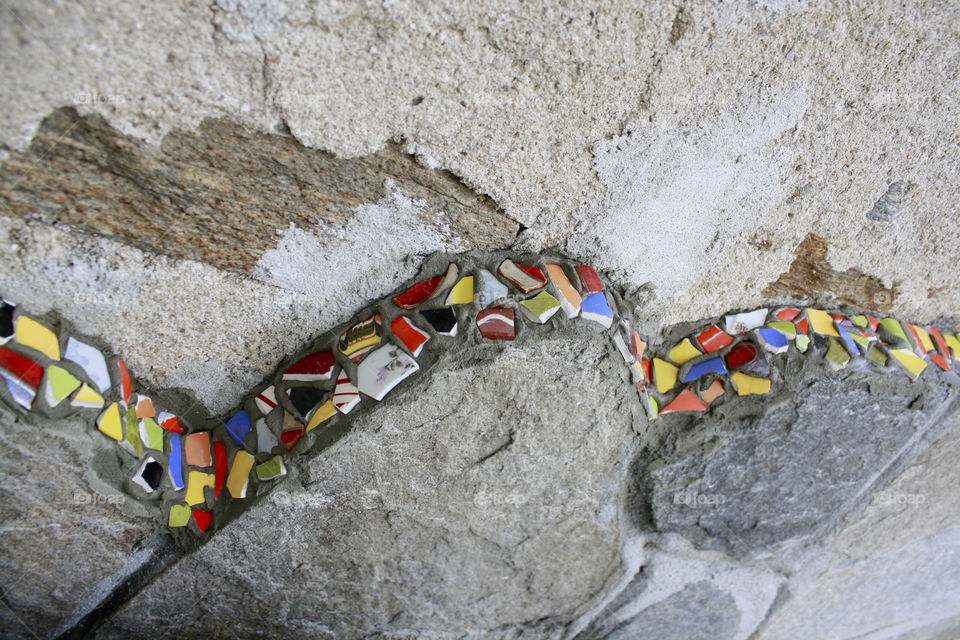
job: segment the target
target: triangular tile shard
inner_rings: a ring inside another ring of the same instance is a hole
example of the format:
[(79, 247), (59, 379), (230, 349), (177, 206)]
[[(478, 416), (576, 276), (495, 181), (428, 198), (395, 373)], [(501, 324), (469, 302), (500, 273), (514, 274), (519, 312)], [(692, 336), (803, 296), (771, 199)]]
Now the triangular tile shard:
[(305, 382), (330, 380), (332, 375), (335, 364), (334, 354), (330, 351), (319, 351), (306, 356), (287, 368), (282, 375), (283, 381), (298, 381)]
[(515, 322), (514, 309), (501, 307), (491, 307), (481, 311), (477, 317), (477, 326), (483, 338), (494, 340), (514, 340), (516, 335), (515, 330)]
[(339, 345), (340, 352), (354, 362), (358, 364), (369, 351), (381, 342), (383, 332), (381, 314), (377, 313), (361, 321), (356, 323), (340, 336)]
[(81, 381), (66, 370), (56, 365), (50, 365), (46, 371), (46, 383), (44, 387), (44, 398), (48, 406), (55, 407), (81, 386)]
[(83, 383), (78, 391), (71, 401), (71, 406), (81, 408), (102, 408), (105, 403), (104, 398), (86, 383)]
[(450, 306), (455, 305), (470, 304), (474, 302), (475, 294), (475, 285), (473, 276), (466, 276), (458, 281), (455, 286), (451, 288), (444, 301), (445, 305)]
[(692, 344), (689, 338), (685, 338), (675, 347), (669, 352), (668, 356), (676, 365), (681, 365), (694, 358), (703, 354)]
[(504, 259), (498, 267), (497, 272), (518, 289), (522, 293), (526, 294), (538, 290), (546, 285), (546, 279), (542, 271), (538, 268), (516, 263), (509, 259)]
[(702, 412), (707, 408), (707, 404), (696, 395), (690, 387), (686, 387), (670, 404), (660, 410), (659, 414), (662, 415), (677, 412)]
[(374, 351), (358, 366), (357, 373), (359, 391), (379, 401), (402, 381), (419, 370), (419, 366), (415, 360), (397, 347), (389, 345), (378, 348)]

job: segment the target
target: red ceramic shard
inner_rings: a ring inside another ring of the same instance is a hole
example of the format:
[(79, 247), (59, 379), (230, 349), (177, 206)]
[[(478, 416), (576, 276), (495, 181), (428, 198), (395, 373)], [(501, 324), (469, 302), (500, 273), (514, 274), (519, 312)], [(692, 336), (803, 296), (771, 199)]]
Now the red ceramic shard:
[(0, 368), (11, 374), (23, 382), (30, 387), (36, 392), (43, 378), (44, 370), (42, 366), (30, 359), (4, 347), (0, 347)]
[(200, 509), (194, 510), (192, 515), (197, 526), (201, 532), (205, 532), (212, 522), (213, 517), (211, 513)]
[(669, 405), (660, 410), (659, 415), (676, 412), (699, 412), (707, 409), (707, 404), (697, 396), (688, 385)]
[(923, 355), (927, 354), (927, 350), (921, 337), (915, 326), (908, 322), (902, 322), (907, 327), (914, 339), (917, 345), (919, 352)]
[(227, 476), (227, 453), (223, 444), (219, 442), (214, 442), (213, 446), (214, 450), (215, 472), (216, 476), (215, 481), (215, 498), (219, 498), (221, 491)]
[(758, 357), (759, 353), (758, 349), (755, 345), (746, 342), (742, 342), (731, 349), (726, 356), (726, 362), (729, 370), (737, 370), (751, 363)]
[(523, 264), (519, 263), (515, 263), (518, 267), (527, 273), (527, 274), (536, 279), (543, 282), (545, 285), (546, 279), (544, 272), (540, 268), (533, 266)]
[(123, 402), (129, 405), (132, 397), (132, 380), (128, 370), (121, 358), (117, 358), (117, 365), (121, 375), (121, 390)]
[(727, 346), (732, 343), (733, 337), (728, 334), (715, 324), (696, 336), (697, 341), (700, 345), (708, 354), (719, 350)]
[(952, 357), (950, 350), (942, 335), (936, 327), (930, 326), (928, 331), (933, 338), (939, 352), (942, 356), (942, 358), (949, 368), (949, 363)]
[(157, 420), (162, 428), (167, 431), (180, 434), (184, 432), (177, 417), (169, 412), (161, 411), (158, 416)]
[(792, 322), (802, 313), (802, 310), (797, 308), (791, 308), (787, 308), (781, 309), (774, 314), (777, 319), (781, 321)]
[(514, 309), (510, 308), (496, 307), (490, 307), (481, 311), (477, 317), (477, 324), (482, 336), (488, 339), (503, 340), (511, 340), (515, 339), (515, 320)]
[(644, 357), (641, 361), (645, 378), (647, 382), (651, 383), (653, 382), (652, 371), (652, 366), (650, 360)]
[(291, 450), (297, 443), (305, 433), (305, 427), (292, 416), (285, 412), (281, 435), (281, 441), (286, 446), (287, 450)]
[(871, 332), (877, 333), (879, 327), (880, 321), (878, 318), (871, 316), (867, 316), (868, 321)]
[(282, 380), (295, 381), (307, 381), (330, 380), (335, 362), (333, 351), (320, 351), (306, 356), (285, 370), (282, 375)]
[(800, 322), (795, 323), (797, 329), (805, 334), (809, 334), (809, 322), (808, 318), (804, 317)]
[(604, 288), (602, 282), (594, 269), (587, 265), (580, 265), (575, 268), (585, 292), (602, 292)]
[(415, 284), (404, 292), (393, 299), (395, 304), (402, 309), (414, 309), (433, 295), (439, 285), (444, 277), (435, 277)]
[(951, 371), (951, 367), (943, 357), (943, 356), (938, 353), (936, 353), (930, 356), (930, 361), (934, 363), (938, 366), (945, 371)]

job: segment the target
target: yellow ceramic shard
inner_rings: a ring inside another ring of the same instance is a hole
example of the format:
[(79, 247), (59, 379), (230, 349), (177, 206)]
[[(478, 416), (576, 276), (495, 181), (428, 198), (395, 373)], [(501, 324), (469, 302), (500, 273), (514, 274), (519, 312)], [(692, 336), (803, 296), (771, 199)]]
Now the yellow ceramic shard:
[(16, 342), (23, 345), (34, 349), (55, 360), (60, 360), (60, 351), (59, 342), (55, 333), (44, 325), (26, 316), (19, 316), (16, 322), (15, 335)]
[(810, 323), (810, 329), (819, 334), (827, 336), (840, 337), (840, 335), (836, 329), (833, 319), (829, 314), (821, 310), (809, 308), (806, 310)]
[(956, 336), (949, 334), (944, 334), (944, 340), (949, 347), (952, 351), (952, 355), (953, 359), (960, 360), (960, 341)]
[(197, 471), (190, 471), (188, 477), (188, 484), (185, 499), (188, 505), (194, 505), (205, 503), (204, 488), (207, 487), (214, 488), (216, 475)]
[(662, 394), (669, 392), (675, 385), (678, 377), (679, 367), (669, 363), (662, 359), (658, 358), (654, 358), (653, 365), (655, 378), (658, 392)]
[(227, 480), (227, 487), (232, 497), (236, 499), (245, 498), (249, 479), (250, 473), (254, 465), (254, 458), (250, 454), (240, 449), (236, 454)]
[(102, 406), (104, 402), (104, 398), (92, 388), (88, 384), (84, 383), (72, 400), (73, 406), (90, 407), (98, 407)]
[(325, 403), (317, 408), (307, 425), (305, 432), (309, 432), (314, 428), (327, 420), (337, 413), (332, 399), (325, 402)]
[(96, 421), (98, 429), (106, 435), (120, 442), (123, 437), (123, 432), (119, 404), (113, 403), (104, 411)]
[(896, 361), (901, 365), (914, 381), (926, 367), (927, 362), (908, 349), (890, 349), (889, 351)]
[(669, 352), (669, 356), (677, 365), (681, 365), (693, 358), (703, 354), (695, 347), (694, 347), (689, 338), (685, 338), (682, 342)]
[(918, 335), (924, 349), (925, 353), (936, 352), (936, 348), (930, 335), (925, 329), (915, 325), (911, 325)]
[(468, 276), (463, 278), (452, 288), (445, 302), (446, 305), (470, 304), (474, 301), (474, 276)]
[(740, 372), (736, 372), (730, 377), (736, 388), (739, 396), (758, 394), (764, 394), (770, 391), (771, 385), (770, 380), (755, 377), (744, 374)]
[(651, 396), (648, 396), (648, 403), (650, 411), (650, 419), (657, 419), (659, 412), (659, 407), (656, 399)]

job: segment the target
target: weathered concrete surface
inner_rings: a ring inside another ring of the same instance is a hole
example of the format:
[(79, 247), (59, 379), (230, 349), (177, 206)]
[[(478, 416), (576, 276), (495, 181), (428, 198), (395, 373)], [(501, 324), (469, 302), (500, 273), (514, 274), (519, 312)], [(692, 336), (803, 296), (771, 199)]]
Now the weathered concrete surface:
[(34, 421), (21, 421), (0, 404), (0, 595), (0, 638), (39, 637), (51, 631), (77, 607), (95, 584), (125, 566), (138, 547), (150, 538), (154, 526), (145, 509), (90, 471), (95, 457), (101, 467), (116, 459), (115, 447), (107, 443), (85, 420), (44, 420), (41, 427)]
[(179, 637), (212, 637), (223, 624), (239, 637), (258, 636), (310, 638), (370, 636), (468, 637), (554, 634), (582, 612), (586, 602), (620, 573), (617, 480), (631, 452), (632, 430), (624, 392), (583, 394), (599, 384), (597, 366), (613, 357), (601, 337), (586, 342), (558, 336), (523, 348), (508, 347), (492, 361), (473, 361), (437, 371), (425, 385), (411, 387), (358, 421), (353, 432), (288, 479), (262, 502), (143, 592), (105, 626), (98, 638), (171, 633)]

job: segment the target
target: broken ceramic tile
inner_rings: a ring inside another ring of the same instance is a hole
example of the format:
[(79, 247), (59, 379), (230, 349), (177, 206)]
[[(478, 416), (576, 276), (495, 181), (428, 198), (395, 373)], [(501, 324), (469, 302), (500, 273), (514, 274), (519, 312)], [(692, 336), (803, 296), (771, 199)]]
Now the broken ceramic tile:
[(885, 318), (879, 322), (879, 329), (881, 338), (888, 344), (896, 344), (901, 343), (909, 344), (907, 337), (900, 322), (894, 318)]
[(490, 272), (486, 269), (482, 269), (478, 271), (482, 281), (483, 288), (480, 296), (480, 304), (485, 308), (490, 306), (509, 295), (509, 289)]
[(417, 307), (427, 301), (442, 295), (453, 285), (457, 278), (459, 271), (456, 264), (452, 263), (448, 266), (446, 274), (441, 277), (437, 277), (422, 281), (413, 285), (404, 292), (393, 299), (394, 303), (400, 308), (409, 310)]
[(515, 339), (515, 324), (514, 309), (510, 308), (496, 307), (491, 307), (481, 311), (477, 317), (477, 326), (483, 338), (498, 340), (511, 340)]
[(843, 369), (851, 359), (850, 355), (839, 340), (831, 337), (829, 340), (829, 347), (826, 353), (825, 358), (832, 369), (836, 370)]
[(712, 358), (706, 359), (692, 364), (684, 376), (682, 381), (685, 383), (692, 382), (705, 375), (712, 374), (722, 375), (728, 373), (721, 357), (717, 356)]
[[(334, 354), (330, 351), (320, 351), (306, 356), (287, 368), (282, 375), (283, 381), (322, 381), (331, 379), (335, 363)], [(351, 354), (345, 353), (349, 358)]]
[(448, 307), (437, 309), (420, 311), (423, 317), (438, 334), (453, 337), (457, 335), (458, 325), (456, 315), (452, 308)]
[(630, 348), (620, 332), (617, 332), (613, 338), (614, 343), (621, 356), (626, 364), (632, 364), (634, 361), (634, 356)]
[(120, 406), (118, 403), (112, 403), (96, 420), (97, 427), (101, 432), (117, 441), (123, 440), (123, 430)]
[(646, 395), (647, 405), (648, 414), (651, 420), (655, 420), (659, 414), (659, 405), (656, 399), (652, 396)]
[(265, 416), (269, 414), (277, 405), (275, 386), (271, 385), (258, 394), (255, 399), (255, 404), (258, 410)]
[(556, 287), (559, 294), (559, 301), (564, 312), (569, 319), (579, 316), (582, 300), (581, 296), (573, 286), (566, 274), (562, 266), (558, 264), (547, 264), (546, 267), (548, 275)]
[(168, 438), (169, 447), (168, 458), (168, 473), (171, 480), (171, 483), (175, 490), (182, 490), (184, 486), (182, 470), (182, 447), (181, 436), (176, 433), (171, 433)]
[(697, 335), (696, 339), (700, 346), (708, 353), (714, 352), (724, 348), (733, 342), (733, 338), (721, 329), (715, 324)]
[(602, 292), (604, 288), (603, 284), (595, 270), (591, 267), (587, 265), (578, 265), (575, 269), (582, 286), (582, 290), (586, 293), (591, 293)]
[(538, 268), (516, 263), (509, 259), (504, 259), (498, 267), (497, 272), (517, 288), (522, 293), (526, 294), (546, 286), (546, 279), (542, 271)]
[(170, 432), (177, 433), (182, 433), (183, 429), (179, 421), (178, 417), (166, 411), (163, 411), (158, 414), (157, 420), (163, 430)]
[(546, 291), (541, 291), (539, 294), (532, 298), (525, 300), (520, 303), (521, 307), (528, 316), (536, 323), (543, 324), (553, 316), (561, 307), (560, 303), (556, 298)]
[(809, 346), (810, 342), (810, 338), (806, 335), (798, 334), (795, 339), (795, 344), (800, 352), (805, 352)]
[(34, 399), (37, 393), (26, 385), (19, 378), (0, 370), (0, 376), (4, 381), (10, 395), (15, 402), (26, 410), (30, 410)]
[(753, 395), (758, 394), (764, 394), (770, 391), (771, 385), (770, 380), (747, 375), (741, 372), (736, 372), (731, 376), (731, 380), (739, 396)]
[(139, 431), (139, 423), (134, 406), (127, 406), (125, 417), (125, 441), (120, 444), (139, 457), (143, 455), (143, 444), (140, 438)]
[(669, 352), (668, 356), (676, 365), (681, 365), (694, 358), (703, 354), (692, 344), (689, 338), (685, 338), (675, 347)]
[(910, 327), (916, 335), (920, 346), (924, 354), (929, 353), (936, 348), (930, 335), (926, 330), (921, 327), (910, 324)]
[(212, 489), (215, 485), (215, 475), (209, 473), (197, 471), (189, 471), (185, 499), (186, 503), (192, 506), (205, 503), (206, 499), (204, 493), (204, 489), (208, 487)]
[(889, 350), (890, 354), (894, 359), (904, 370), (908, 374), (911, 379), (915, 380), (926, 367), (928, 363), (915, 354), (912, 350), (905, 348), (894, 348)]
[(212, 464), (211, 453), (211, 443), (209, 431), (200, 431), (188, 435), (185, 439), (185, 443), (186, 461), (188, 465), (199, 467), (208, 467)]
[(132, 397), (132, 380), (128, 370), (121, 358), (117, 358), (117, 366), (121, 375), (121, 396), (124, 403), (129, 405)]
[(931, 362), (935, 364), (944, 371), (948, 372), (952, 371), (951, 367), (947, 360), (939, 353), (934, 353), (929, 356)]
[(154, 418), (144, 418), (139, 421), (140, 440), (147, 449), (152, 449), (158, 451), (163, 451), (163, 430)]
[(71, 401), (71, 406), (83, 408), (102, 408), (105, 403), (104, 398), (91, 387), (84, 382), (78, 391)]
[[(305, 428), (305, 433), (310, 431), (319, 425), (331, 418), (336, 414), (336, 408), (332, 399), (328, 399), (327, 401), (317, 407), (309, 417), (307, 424)], [(284, 425), (286, 426), (286, 415)]]
[(188, 523), (191, 516), (191, 508), (185, 505), (175, 504), (170, 507), (168, 522), (168, 526), (173, 528), (186, 526)]
[(285, 476), (287, 472), (285, 465), (281, 456), (276, 456), (256, 466), (256, 474), (258, 479), (262, 481), (276, 479)]
[(232, 465), (227, 480), (227, 487), (231, 496), (236, 499), (241, 499), (246, 497), (250, 473), (253, 468), (255, 462), (254, 457), (244, 450), (238, 450), (234, 456)]
[(673, 389), (676, 384), (680, 368), (660, 358), (654, 358), (653, 363), (653, 367), (658, 393), (664, 394)]
[(156, 417), (156, 413), (151, 399), (146, 396), (138, 394), (136, 404), (136, 414), (138, 418)]
[(612, 325), (613, 319), (613, 313), (606, 299), (605, 295), (601, 292), (591, 294), (584, 299), (581, 306), (581, 317), (595, 322), (608, 329)]
[(688, 386), (670, 403), (659, 412), (660, 415), (677, 412), (701, 412), (707, 408), (707, 404), (696, 395), (692, 389)]
[(213, 518), (212, 514), (207, 511), (199, 509), (194, 510), (192, 515), (195, 523), (200, 532), (206, 532), (212, 522)]
[(383, 333), (381, 314), (377, 313), (372, 316), (355, 324), (342, 334), (339, 341), (339, 351), (355, 363), (359, 363), (370, 350), (381, 342)]
[(789, 349), (789, 340), (785, 334), (777, 329), (761, 327), (753, 331), (758, 343), (769, 352), (777, 354), (784, 353)]
[(809, 321), (807, 317), (803, 317), (800, 321), (794, 322), (798, 332), (798, 336), (802, 331), (802, 334), (809, 335)]
[(327, 399), (329, 392), (313, 387), (296, 387), (288, 389), (287, 393), (291, 403), (300, 415), (307, 421), (314, 409)]
[(869, 324), (866, 315), (851, 315), (851, 320), (855, 326), (859, 328), (864, 329), (868, 328)]
[(257, 453), (268, 453), (272, 452), (273, 448), (280, 444), (276, 436), (269, 427), (265, 419), (262, 418), (256, 421), (257, 441)]
[(4, 344), (13, 338), (15, 332), (13, 318), (16, 306), (11, 302), (0, 297), (0, 345)]
[(837, 323), (835, 327), (840, 336), (842, 344), (851, 356), (860, 356), (860, 351), (856, 342), (850, 332), (844, 327)]
[(232, 416), (226, 423), (226, 427), (227, 431), (231, 437), (238, 446), (243, 447), (245, 438), (252, 428), (249, 414), (245, 410), (241, 410)]
[(46, 371), (46, 383), (44, 387), (44, 398), (48, 406), (52, 407), (56, 407), (66, 398), (81, 386), (81, 381), (75, 377), (66, 370), (56, 365), (50, 365)]
[(740, 334), (762, 326), (766, 320), (768, 309), (764, 308), (748, 312), (744, 312), (725, 316), (725, 329), (727, 333), (734, 335)]
[(952, 352), (952, 359), (956, 360), (960, 360), (960, 337), (950, 334), (944, 334), (944, 340), (950, 348)]
[(357, 367), (358, 387), (359, 391), (379, 401), (399, 383), (419, 370), (419, 366), (415, 360), (397, 347), (390, 345), (379, 348), (371, 353), (367, 359)]
[(353, 384), (346, 372), (341, 371), (334, 393), (333, 400), (336, 409), (343, 414), (349, 413), (360, 401), (359, 395), (357, 387)]
[[(306, 432), (303, 424), (298, 421), (290, 414), (285, 412), (282, 426), (281, 437), (281, 441), (286, 447), (288, 451), (293, 449), (293, 448)], [(335, 412), (331, 401), (328, 402), (330, 406), (330, 410)]]
[(888, 358), (886, 354), (878, 347), (875, 345), (869, 349), (867, 353), (867, 357), (872, 361), (882, 366), (886, 365)]
[(918, 353), (922, 354), (919, 336), (908, 322), (900, 322), (901, 326), (909, 344), (910, 348)]
[(759, 349), (751, 343), (747, 342), (741, 342), (732, 348), (726, 355), (726, 363), (729, 370), (734, 371), (743, 368), (751, 363), (759, 357)]
[(15, 341), (19, 344), (34, 349), (52, 359), (60, 360), (60, 349), (57, 334), (49, 328), (28, 316), (22, 315), (15, 320)]
[(788, 308), (782, 308), (773, 313), (774, 317), (779, 321), (788, 322), (792, 323), (799, 317), (802, 312), (802, 310), (798, 308), (786, 307)]
[(825, 336), (840, 337), (834, 324), (834, 320), (830, 314), (818, 309), (808, 308), (806, 311), (811, 330), (815, 333)]
[(213, 442), (214, 453), (215, 479), (214, 498), (218, 499), (227, 476), (227, 452), (225, 446), (220, 442)]
[(100, 350), (69, 336), (64, 358), (74, 362), (80, 366), (89, 377), (98, 391), (102, 393), (110, 389), (111, 381), (106, 361)]
[(473, 276), (466, 276), (458, 281), (448, 294), (444, 302), (447, 306), (473, 303), (475, 294), (475, 285)]
[(642, 358), (645, 352), (647, 345), (633, 329), (631, 323), (631, 341), (630, 343), (635, 362), (639, 362)]
[(146, 493), (151, 494), (155, 492), (159, 487), (164, 471), (162, 465), (151, 456), (147, 456), (143, 461), (138, 470), (132, 479), (135, 484), (143, 489)]
[(44, 371), (42, 366), (30, 359), (5, 347), (0, 346), (0, 370), (14, 378), (35, 393), (39, 388), (43, 377)]
[(778, 321), (774, 321), (767, 324), (767, 326), (777, 330), (784, 334), (789, 340), (793, 340), (797, 334), (797, 328), (792, 322)]
[(717, 399), (723, 396), (725, 392), (725, 388), (723, 383), (721, 380), (717, 379), (705, 390), (700, 395), (703, 401), (709, 405), (710, 404)]
[(869, 348), (870, 344), (870, 340), (860, 331), (855, 330), (849, 333), (852, 340), (859, 346), (865, 348)]
[(399, 316), (391, 322), (391, 331), (395, 337), (399, 339), (413, 355), (414, 357), (418, 357), (425, 344), (430, 338), (430, 334), (416, 326), (410, 319), (404, 316)]
[[(932, 336), (942, 360), (946, 366), (947, 370), (952, 370), (950, 363), (951, 357), (951, 352), (941, 332), (935, 327), (931, 326), (928, 331)], [(938, 361), (937, 365), (943, 367)]]
[(653, 371), (652, 364), (650, 360), (646, 358), (642, 358), (640, 362), (644, 374), (644, 378), (647, 382), (652, 383), (653, 381)]

